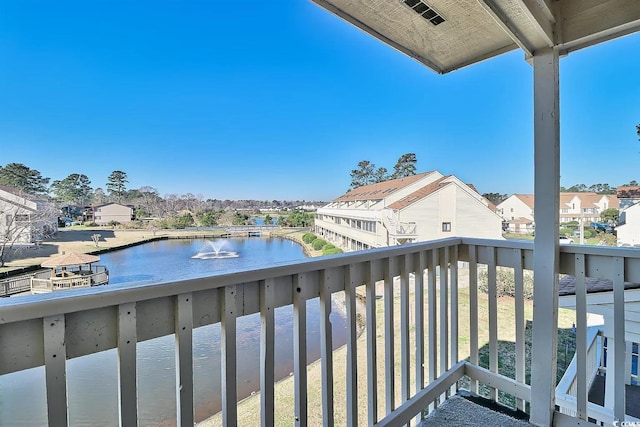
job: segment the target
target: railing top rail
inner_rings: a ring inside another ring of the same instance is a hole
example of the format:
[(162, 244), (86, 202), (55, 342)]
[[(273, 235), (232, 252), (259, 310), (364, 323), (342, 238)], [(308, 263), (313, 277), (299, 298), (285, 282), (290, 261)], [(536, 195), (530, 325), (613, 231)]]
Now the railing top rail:
[[(559, 246), (560, 253), (566, 253), (590, 255), (598, 255), (610, 257), (640, 258), (640, 250), (636, 248), (631, 248), (604, 246), (570, 244)], [(462, 245), (491, 246), (489, 247), (534, 250), (534, 242), (531, 240), (497, 240), (462, 237)]]
[(46, 299), (28, 296), (0, 301), (0, 324), (26, 320), (64, 313), (70, 313), (103, 307), (114, 306), (129, 302), (141, 301), (192, 292), (220, 288), (236, 284), (254, 282), (262, 280), (346, 266), (347, 265), (416, 253), (423, 251), (458, 245), (462, 242), (460, 238), (449, 238), (431, 241), (389, 247), (372, 249), (367, 251), (342, 254), (332, 256), (285, 263), (272, 267), (185, 280), (116, 289), (96, 288), (85, 289), (81, 294), (48, 295)]

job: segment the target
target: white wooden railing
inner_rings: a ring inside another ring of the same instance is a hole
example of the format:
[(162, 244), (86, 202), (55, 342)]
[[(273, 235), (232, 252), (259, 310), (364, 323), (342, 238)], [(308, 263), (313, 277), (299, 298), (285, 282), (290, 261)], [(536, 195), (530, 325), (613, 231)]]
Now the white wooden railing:
[[(480, 382), (490, 387), (490, 398), (497, 399), (499, 390), (515, 397), (517, 407), (525, 410), (534, 390), (526, 383), (525, 316), (523, 290), (523, 270), (533, 268), (533, 245), (527, 242), (451, 238), (442, 240), (352, 253), (220, 276), (128, 288), (91, 288), (67, 297), (5, 300), (0, 308), (0, 375), (44, 365), (49, 426), (67, 426), (66, 360), (116, 347), (118, 362), (120, 425), (137, 425), (137, 390), (136, 343), (175, 333), (177, 425), (192, 426), (194, 421), (192, 329), (215, 323), (221, 323), (222, 415), (224, 426), (238, 424), (236, 344), (236, 318), (253, 313), (260, 313), (261, 425), (275, 425), (274, 370), (274, 308), (292, 304), (294, 315), (294, 411), (290, 415), (296, 426), (308, 426), (308, 388), (306, 364), (306, 309), (308, 299), (319, 298), (321, 308), (322, 418), (325, 426), (335, 423), (332, 343), (330, 322), (331, 296), (344, 290), (347, 326), (346, 402), (335, 402), (343, 407), (347, 425), (402, 426), (422, 418), (455, 391), (464, 375), (475, 392)], [(624, 314), (623, 281), (640, 281), (640, 253), (628, 249), (573, 247), (561, 247), (560, 268), (562, 273), (575, 274), (578, 289), (576, 417), (586, 420), (587, 364), (587, 335), (583, 277), (588, 276), (613, 278), (616, 306)], [(502, 325), (497, 321), (496, 268), (500, 266), (513, 268), (515, 284), (515, 324)], [(501, 374), (498, 363), (499, 329), (515, 327), (515, 369), (513, 379)], [(366, 329), (366, 364), (359, 364), (356, 294), (365, 295)], [(624, 380), (617, 389), (613, 415), (624, 418)], [(488, 296), (478, 294), (478, 266), (488, 269)], [(459, 333), (463, 316), (469, 332), (468, 346), (462, 346)], [(624, 315), (615, 318), (614, 333), (624, 335)], [(459, 262), (468, 262), (468, 280), (459, 279)], [(468, 306), (459, 305), (461, 287), (468, 286)], [(480, 358), (482, 346), (488, 349), (487, 365), (483, 368)], [(574, 417), (558, 414), (558, 424), (571, 423)], [(481, 340), (481, 323), (488, 326), (488, 342)], [(615, 353), (615, 363), (624, 363), (624, 350)], [(382, 316), (382, 331), (376, 324), (377, 316)], [(611, 375), (620, 375), (617, 367), (611, 366)], [(366, 384), (358, 383), (358, 376), (366, 377)], [(488, 310), (478, 301), (488, 299)], [(374, 338), (381, 335), (383, 342), (379, 346)], [(399, 330), (393, 327), (399, 315)]]

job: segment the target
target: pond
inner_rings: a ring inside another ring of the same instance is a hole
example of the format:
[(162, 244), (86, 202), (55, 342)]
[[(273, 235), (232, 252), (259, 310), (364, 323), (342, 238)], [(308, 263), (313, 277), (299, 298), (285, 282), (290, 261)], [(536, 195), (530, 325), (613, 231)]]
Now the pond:
[[(247, 238), (210, 241), (200, 240), (171, 240), (159, 241), (101, 255), (100, 265), (106, 265), (110, 272), (109, 289), (153, 284), (271, 266), (305, 258), (302, 248), (294, 242), (280, 239)], [(116, 350), (111, 350), (67, 361), (69, 420), (70, 426), (118, 426), (118, 387)], [(139, 426), (176, 426), (175, 371), (175, 352), (174, 335), (139, 343), (137, 354)], [(45, 426), (47, 422), (43, 366), (7, 375), (0, 376), (0, 426)], [(218, 412), (221, 406), (220, 377), (220, 324), (193, 329), (194, 400), (196, 421), (200, 421)], [(242, 399), (259, 390), (259, 359), (260, 317), (256, 314), (239, 318), (237, 322), (238, 399)], [(293, 370), (293, 309), (289, 306), (275, 310), (275, 338), (276, 378), (286, 378)], [(308, 302), (307, 327), (308, 363), (317, 360), (320, 354), (320, 324), (319, 303), (316, 299)], [(334, 305), (331, 317), (334, 347), (342, 346), (346, 340), (346, 324), (339, 308)]]

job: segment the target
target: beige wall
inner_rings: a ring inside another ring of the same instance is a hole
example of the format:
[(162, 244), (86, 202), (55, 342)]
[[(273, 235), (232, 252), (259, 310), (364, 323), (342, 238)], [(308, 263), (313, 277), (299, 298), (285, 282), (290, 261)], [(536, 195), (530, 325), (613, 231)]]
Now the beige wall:
[(110, 204), (95, 208), (94, 215), (94, 220), (96, 224), (102, 225), (110, 223), (112, 220), (120, 223), (125, 223), (130, 222), (133, 213), (133, 209), (129, 207), (117, 204)]
[(521, 217), (533, 220), (533, 211), (531, 208), (515, 195), (512, 195), (504, 201), (495, 207), (498, 209), (498, 213), (506, 220), (516, 219)]
[[(417, 223), (418, 240), (423, 241), (451, 237), (474, 237), (479, 238), (502, 239), (502, 219), (488, 208), (478, 199), (472, 196), (459, 186), (450, 185), (437, 192), (415, 203), (403, 210), (400, 214), (401, 221), (409, 221), (409, 218)], [(443, 223), (451, 223), (451, 232), (443, 231)]]

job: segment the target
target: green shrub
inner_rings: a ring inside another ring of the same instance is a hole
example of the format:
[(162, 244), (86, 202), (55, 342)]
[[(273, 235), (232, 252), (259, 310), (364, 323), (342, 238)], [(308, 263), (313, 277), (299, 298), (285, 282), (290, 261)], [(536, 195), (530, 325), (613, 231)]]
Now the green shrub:
[(96, 223), (92, 221), (87, 221), (89, 222), (84, 222), (83, 225), (87, 227), (94, 227), (98, 225)]
[(570, 221), (562, 224), (565, 225), (563, 226), (570, 228), (577, 228), (579, 226), (579, 222), (577, 221)]
[(593, 237), (597, 234), (597, 232), (587, 229), (585, 229), (584, 232), (584, 238), (587, 239)]
[(314, 250), (320, 250), (328, 243), (324, 240), (319, 238), (314, 239), (311, 244)]
[[(497, 267), (496, 272), (496, 288), (497, 296), (515, 296), (515, 281), (513, 269), (504, 267)], [(529, 270), (525, 270), (523, 273), (523, 291), (525, 299), (533, 299), (533, 272)], [(478, 273), (478, 287), (483, 292), (488, 293), (488, 271), (484, 269)]]
[(334, 246), (330, 248), (327, 247), (330, 245), (328, 245), (323, 248), (323, 255), (330, 255), (343, 253), (342, 249), (338, 248)]
[(311, 233), (305, 233), (302, 237), (303, 242), (307, 244), (311, 244), (317, 237), (315, 234)]
[(559, 233), (560, 235), (571, 236), (573, 233), (573, 229), (569, 228), (560, 228)]

